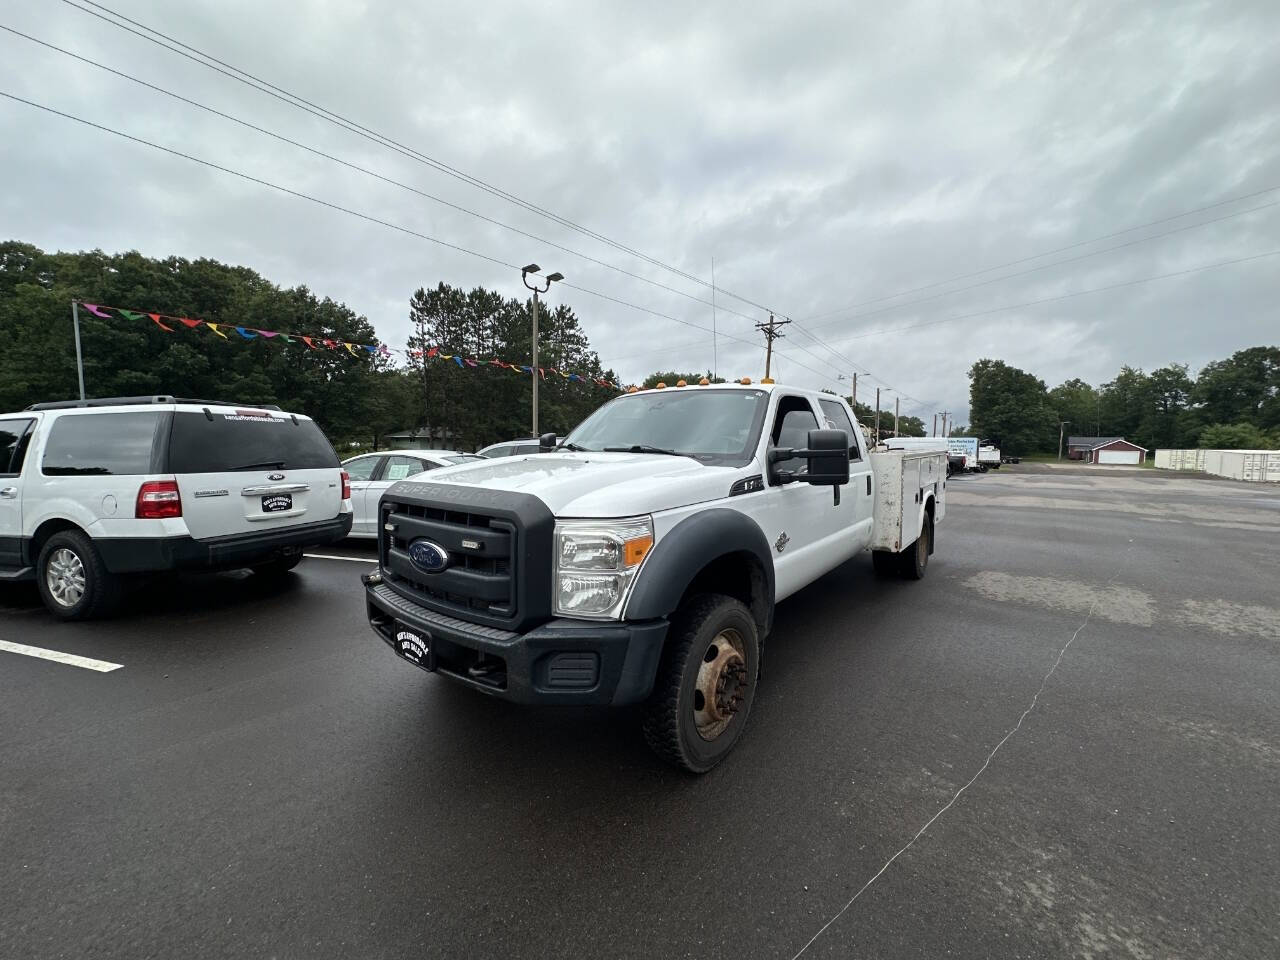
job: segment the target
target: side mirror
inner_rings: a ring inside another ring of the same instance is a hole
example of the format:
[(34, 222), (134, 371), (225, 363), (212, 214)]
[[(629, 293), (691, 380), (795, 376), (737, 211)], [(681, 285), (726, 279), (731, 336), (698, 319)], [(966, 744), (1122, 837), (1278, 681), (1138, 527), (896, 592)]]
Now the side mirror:
[(849, 440), (846, 431), (834, 429), (814, 429), (807, 433), (807, 450), (794, 452), (796, 456), (807, 458), (809, 471), (800, 479), (812, 485), (837, 487), (848, 484), (850, 478), (849, 469)]
[(808, 460), (808, 471), (800, 475), (784, 471), (770, 471), (775, 481), (785, 484), (798, 481), (816, 485), (833, 487), (833, 502), (838, 505), (840, 501), (839, 486), (849, 483), (849, 439), (845, 430), (827, 429), (808, 430), (806, 449), (774, 448), (768, 452), (769, 465), (802, 458)]
[(557, 435), (554, 433), (547, 433), (539, 436), (539, 452), (544, 453), (553, 451), (557, 444)]

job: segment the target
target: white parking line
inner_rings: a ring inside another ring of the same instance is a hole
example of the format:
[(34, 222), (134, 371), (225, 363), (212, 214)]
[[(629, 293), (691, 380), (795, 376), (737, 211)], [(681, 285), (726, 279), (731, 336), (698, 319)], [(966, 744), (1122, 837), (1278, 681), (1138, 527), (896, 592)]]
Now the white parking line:
[(120, 669), (123, 665), (32, 646), (0, 640), (0, 650), (47, 660), (105, 673)]
[(341, 560), (354, 562), (375, 563), (379, 561), (375, 558), (368, 558), (348, 556), (313, 554), (304, 554), (305, 557), (318, 559), (337, 560)]

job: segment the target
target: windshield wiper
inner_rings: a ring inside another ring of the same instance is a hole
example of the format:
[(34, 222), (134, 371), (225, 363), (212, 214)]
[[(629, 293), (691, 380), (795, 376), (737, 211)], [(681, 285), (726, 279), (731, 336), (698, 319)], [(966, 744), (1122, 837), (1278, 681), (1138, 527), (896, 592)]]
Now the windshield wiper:
[(234, 471), (264, 468), (276, 468), (283, 469), (285, 466), (285, 461), (276, 460), (272, 461), (265, 461), (245, 464), (230, 468)]
[(655, 454), (675, 456), (689, 456), (689, 454), (681, 453), (676, 451), (643, 444), (635, 444), (630, 446), (614, 446), (602, 448), (604, 452), (618, 452), (641, 453)]
[(561, 449), (568, 450), (572, 452), (593, 452), (588, 448), (586, 448), (571, 442), (566, 442), (561, 444), (557, 449)]

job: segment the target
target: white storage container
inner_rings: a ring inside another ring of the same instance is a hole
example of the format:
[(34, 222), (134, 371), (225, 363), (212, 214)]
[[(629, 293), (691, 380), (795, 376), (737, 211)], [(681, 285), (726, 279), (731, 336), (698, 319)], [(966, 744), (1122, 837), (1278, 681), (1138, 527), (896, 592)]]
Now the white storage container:
[(1160, 469), (1171, 469), (1171, 455), (1174, 451), (1167, 449), (1156, 449), (1154, 457), (1154, 467)]

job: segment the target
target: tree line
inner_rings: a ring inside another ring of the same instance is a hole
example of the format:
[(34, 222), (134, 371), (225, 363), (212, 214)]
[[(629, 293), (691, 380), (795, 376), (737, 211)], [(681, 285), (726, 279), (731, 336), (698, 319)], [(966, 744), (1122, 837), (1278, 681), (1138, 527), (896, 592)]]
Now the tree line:
[[(465, 450), (530, 433), (532, 376), (486, 364), (475, 368), (439, 359), (415, 358), (408, 352), (434, 346), (483, 361), (531, 362), (531, 304), (482, 289), (467, 291), (441, 284), (431, 290), (419, 289), (408, 300), (407, 311), (415, 332), (403, 349), (388, 354), (311, 349), (274, 340), (222, 339), (204, 329), (167, 332), (145, 318), (135, 323), (79, 311), (86, 393), (90, 397), (167, 394), (250, 404), (273, 404), (312, 416), (339, 448), (383, 446), (388, 432), (429, 430), (424, 440)], [(73, 300), (360, 343), (378, 342), (369, 320), (344, 304), (315, 294), (305, 286), (281, 288), (251, 269), (207, 259), (149, 258), (139, 253), (45, 252), (30, 244), (10, 240), (0, 244), (0, 412), (17, 410), (34, 403), (79, 397), (70, 304)], [(540, 365), (613, 381), (612, 371), (602, 369), (572, 309), (540, 310)], [(548, 372), (540, 383), (541, 430), (565, 432), (615, 393), (589, 382), (571, 382)]]
[(1050, 389), (1037, 376), (988, 357), (975, 362), (969, 371), (972, 433), (995, 441), (1005, 453), (1057, 452), (1060, 435), (1121, 436), (1145, 448), (1193, 448), (1252, 449), (1280, 448), (1280, 346), (1256, 346), (1206, 364), (1194, 378), (1186, 365), (1173, 364), (1148, 372), (1124, 364), (1113, 379), (1096, 387), (1076, 377)]

